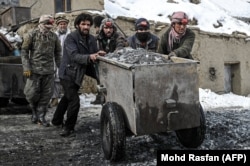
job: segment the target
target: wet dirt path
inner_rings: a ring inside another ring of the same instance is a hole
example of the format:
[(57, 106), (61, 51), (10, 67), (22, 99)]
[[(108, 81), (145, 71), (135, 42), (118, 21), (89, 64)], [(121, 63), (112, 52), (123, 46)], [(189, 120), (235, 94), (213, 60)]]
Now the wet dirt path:
[[(126, 137), (126, 156), (124, 160), (116, 163), (111, 163), (105, 159), (101, 149), (100, 126), (100, 117), (101, 107), (90, 108), (85, 108), (80, 110), (76, 127), (76, 136), (67, 138), (59, 137), (60, 128), (52, 127), (45, 128), (45, 127), (31, 123), (30, 118), (30, 112), (24, 108), (12, 107), (7, 110), (1, 108), (0, 115), (0, 166), (13, 165), (36, 165), (42, 166), (46, 165), (57, 166), (80, 165), (147, 165), (156, 165), (156, 158), (157, 150), (162, 149), (186, 149), (178, 141), (174, 133), (170, 133), (163, 135), (156, 134), (152, 135)], [(206, 139), (198, 149), (212, 150), (215, 149), (250, 149), (250, 125), (249, 121), (250, 117), (250, 110), (228, 109), (219, 108), (221, 109), (209, 110), (205, 111), (207, 128)], [(49, 121), (53, 114), (55, 108), (51, 108), (46, 116)]]

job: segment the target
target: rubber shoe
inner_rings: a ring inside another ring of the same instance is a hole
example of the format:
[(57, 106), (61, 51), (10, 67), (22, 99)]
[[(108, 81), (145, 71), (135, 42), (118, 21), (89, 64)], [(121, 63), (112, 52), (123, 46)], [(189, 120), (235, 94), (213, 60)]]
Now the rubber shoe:
[(50, 126), (58, 128), (63, 128), (63, 124), (56, 125), (51, 122), (53, 121), (50, 121)]
[(32, 115), (31, 119), (32, 123), (36, 124), (37, 122), (38, 124), (38, 119), (37, 115), (35, 116), (36, 115)]
[(75, 136), (75, 131), (74, 130), (64, 129), (63, 129), (61, 133), (59, 133), (60, 136), (65, 137), (70, 137), (68, 136), (73, 137)]
[(44, 117), (42, 117), (38, 119), (38, 124), (39, 124), (45, 127), (49, 127), (50, 125), (51, 124), (47, 122)]

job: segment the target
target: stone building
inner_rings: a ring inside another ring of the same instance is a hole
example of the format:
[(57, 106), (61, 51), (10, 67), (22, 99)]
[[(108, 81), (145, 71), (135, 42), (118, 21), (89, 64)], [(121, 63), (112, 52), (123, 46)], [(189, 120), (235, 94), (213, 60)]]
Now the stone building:
[(104, 5), (104, 0), (35, 0), (37, 1), (31, 0), (19, 0), (19, 2), (20, 6), (27, 7), (31, 7), (31, 14), (32, 18), (34, 18), (38, 17), (43, 14), (50, 14), (54, 15), (56, 13), (60, 12), (73, 11), (83, 9), (92, 9), (103, 10), (104, 8), (103, 3)]

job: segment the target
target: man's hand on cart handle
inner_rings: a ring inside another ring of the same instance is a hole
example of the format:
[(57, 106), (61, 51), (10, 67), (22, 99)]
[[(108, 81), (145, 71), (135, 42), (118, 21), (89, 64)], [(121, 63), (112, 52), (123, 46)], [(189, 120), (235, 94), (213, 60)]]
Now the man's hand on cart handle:
[(171, 51), (168, 55), (169, 59), (171, 59), (171, 57), (177, 57), (176, 53), (172, 51), (172, 53)]
[(96, 53), (90, 55), (90, 59), (94, 62), (95, 62), (98, 56), (103, 56), (107, 53), (106, 52), (101, 50)]
[(106, 52), (102, 50), (100, 50), (100, 52), (99, 50), (97, 54), (100, 56), (102, 56), (106, 55)]

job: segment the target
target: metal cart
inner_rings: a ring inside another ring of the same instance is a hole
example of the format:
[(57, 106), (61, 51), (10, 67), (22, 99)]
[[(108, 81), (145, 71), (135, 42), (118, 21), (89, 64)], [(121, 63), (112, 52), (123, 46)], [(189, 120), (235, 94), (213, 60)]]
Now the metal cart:
[(197, 62), (192, 60), (175, 57), (172, 58), (172, 63), (152, 65), (144, 65), (126, 64), (100, 56), (99, 71), (101, 85), (100, 91), (105, 95), (105, 102), (102, 108), (100, 122), (101, 120), (101, 126), (102, 148), (106, 159), (113, 161), (119, 160), (124, 156), (126, 143), (126, 138), (129, 134), (140, 135), (175, 131), (178, 138), (182, 145), (191, 148), (195, 148), (201, 145), (205, 137), (205, 119), (202, 107), (199, 102), (198, 80), (197, 69)]

